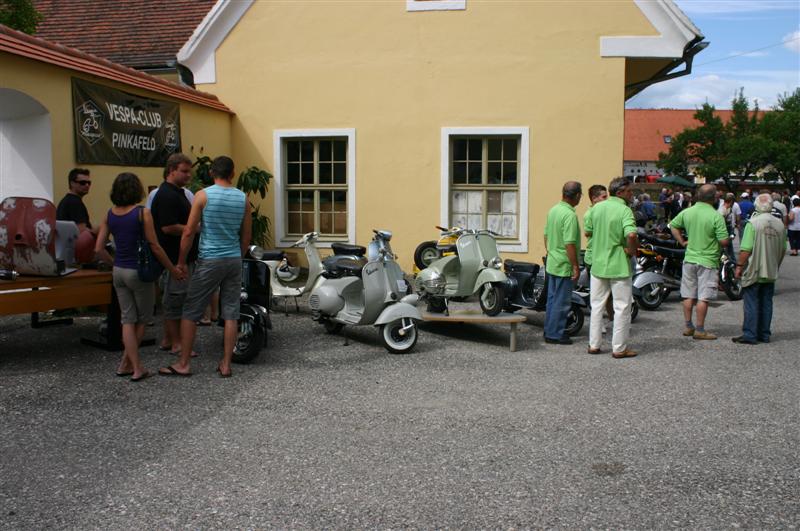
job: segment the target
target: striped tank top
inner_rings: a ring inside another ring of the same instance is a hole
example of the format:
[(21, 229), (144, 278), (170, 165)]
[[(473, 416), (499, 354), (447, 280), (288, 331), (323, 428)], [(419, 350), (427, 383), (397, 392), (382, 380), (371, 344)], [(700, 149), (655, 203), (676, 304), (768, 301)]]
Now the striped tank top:
[(240, 237), (239, 235), (244, 214), (246, 197), (244, 193), (236, 188), (219, 186), (215, 184), (204, 189), (207, 196), (207, 202), (202, 212), (202, 221), (199, 248), (199, 257), (205, 259), (212, 258), (234, 258), (241, 257)]

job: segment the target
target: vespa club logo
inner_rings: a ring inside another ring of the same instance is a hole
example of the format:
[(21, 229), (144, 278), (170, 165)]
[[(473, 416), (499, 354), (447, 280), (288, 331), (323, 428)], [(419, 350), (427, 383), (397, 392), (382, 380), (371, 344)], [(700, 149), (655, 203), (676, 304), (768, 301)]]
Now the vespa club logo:
[(90, 99), (75, 109), (76, 115), (76, 124), (78, 128), (78, 133), (89, 145), (93, 145), (104, 137), (103, 128), (105, 117), (98, 107)]
[(164, 125), (164, 146), (169, 153), (174, 152), (177, 147), (178, 143), (178, 131), (177, 124), (172, 120), (167, 120)]

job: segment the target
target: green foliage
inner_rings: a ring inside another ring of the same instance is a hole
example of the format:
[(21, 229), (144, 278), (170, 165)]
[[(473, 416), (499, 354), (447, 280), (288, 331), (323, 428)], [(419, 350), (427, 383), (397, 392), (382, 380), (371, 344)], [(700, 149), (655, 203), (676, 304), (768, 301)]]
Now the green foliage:
[(13, 29), (29, 34), (34, 34), (43, 17), (35, 8), (30, 0), (0, 0), (0, 24), (3, 24)]
[(686, 178), (692, 167), (697, 175), (705, 177), (709, 183), (721, 178), (731, 190), (735, 190), (737, 182), (733, 178), (752, 178), (758, 174), (765, 179), (780, 178), (789, 186), (797, 187), (800, 179), (800, 87), (793, 94), (780, 97), (778, 106), (770, 113), (762, 113), (756, 105), (752, 110), (741, 89), (734, 97), (731, 104), (732, 113), (730, 121), (726, 124), (716, 115), (714, 106), (705, 103), (693, 116), (701, 123), (698, 127), (688, 128), (673, 137), (669, 152), (659, 154), (658, 166), (667, 173)]
[[(251, 166), (240, 174), (236, 186), (249, 196), (258, 194), (263, 199), (267, 195), (269, 182), (273, 177), (271, 174), (255, 166)], [(269, 218), (260, 213), (260, 205), (256, 206), (252, 200), (250, 201), (252, 220), (252, 242), (259, 246), (266, 247), (271, 246), (271, 223)]]
[(192, 178), (187, 188), (194, 193), (195, 193), (205, 187), (213, 184), (213, 179), (210, 174), (210, 168), (212, 161), (211, 157), (201, 155), (200, 154), (192, 165)]

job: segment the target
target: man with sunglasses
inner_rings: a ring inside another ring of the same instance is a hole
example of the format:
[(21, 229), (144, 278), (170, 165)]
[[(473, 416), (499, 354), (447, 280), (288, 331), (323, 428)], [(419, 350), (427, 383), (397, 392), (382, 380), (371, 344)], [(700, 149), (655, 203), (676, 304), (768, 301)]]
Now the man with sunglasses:
[(58, 220), (75, 222), (81, 232), (88, 230), (95, 234), (90, 222), (88, 211), (82, 200), (83, 197), (89, 192), (91, 185), (90, 173), (88, 169), (74, 168), (68, 173), (68, 181), (69, 191), (60, 202), (57, 207), (56, 218)]

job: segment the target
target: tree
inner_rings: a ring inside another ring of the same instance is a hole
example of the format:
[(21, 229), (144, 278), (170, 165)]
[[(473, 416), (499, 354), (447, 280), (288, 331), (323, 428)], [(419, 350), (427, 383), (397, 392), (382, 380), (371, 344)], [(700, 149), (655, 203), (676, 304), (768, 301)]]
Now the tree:
[(727, 161), (731, 172), (743, 179), (753, 176), (768, 164), (768, 144), (759, 121), (759, 109), (757, 103), (752, 113), (749, 104), (743, 93), (743, 88), (739, 92), (732, 101), (732, 115), (730, 121), (726, 124), (725, 129), (727, 140)]
[(35, 33), (38, 25), (41, 21), (43, 17), (35, 8), (30, 0), (0, 0), (0, 24), (3, 24), (13, 29), (29, 34)]
[(793, 191), (800, 189), (800, 86), (791, 94), (786, 94), (778, 98), (778, 103), (772, 112), (766, 114), (761, 122), (761, 132), (766, 141), (766, 148), (769, 164), (776, 177), (780, 178)]

